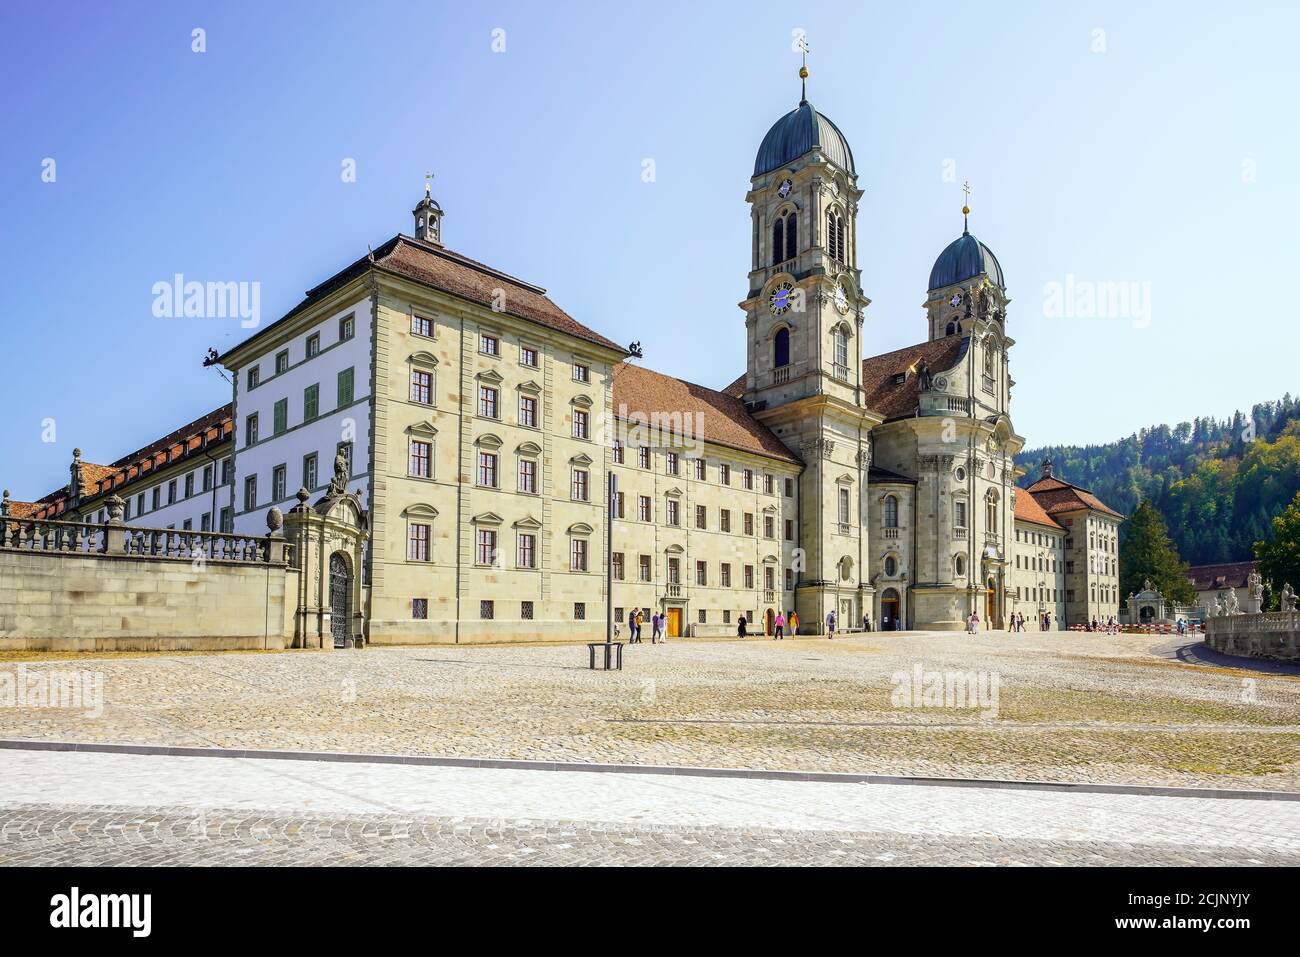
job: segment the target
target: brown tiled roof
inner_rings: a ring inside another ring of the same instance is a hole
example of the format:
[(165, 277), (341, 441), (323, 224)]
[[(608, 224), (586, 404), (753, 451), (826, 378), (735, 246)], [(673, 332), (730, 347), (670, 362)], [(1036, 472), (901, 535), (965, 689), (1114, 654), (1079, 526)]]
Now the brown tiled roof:
[(1015, 496), (1014, 514), (1015, 520), (1026, 521), (1059, 529), (1063, 528), (1047, 512), (1036, 499), (1032, 493), (1025, 489), (1020, 489)]
[[(106, 466), (82, 461), (82, 501), (88, 501), (142, 478), (203, 448), (205, 435), (208, 447), (233, 437), (232, 405), (227, 404), (178, 429), (145, 447)], [(47, 519), (56, 517), (66, 510), (69, 488), (65, 486), (43, 497), (36, 518)]]
[(1242, 562), (1191, 566), (1188, 570), (1188, 577), (1196, 590), (1201, 591), (1231, 587), (1245, 587), (1249, 576), (1256, 566), (1256, 561), (1244, 561)]
[(10, 499), (6, 499), (9, 517), (20, 518), (27, 518), (39, 511), (41, 507), (40, 503), (24, 502)]
[(625, 362), (614, 367), (613, 398), (614, 411), (649, 416), (658, 413), (693, 417), (699, 412), (704, 440), (727, 447), (797, 463), (802, 462), (768, 428), (748, 413), (740, 399), (706, 387), (690, 383)]
[(1123, 518), (1121, 514), (1103, 503), (1089, 490), (1053, 477), (1044, 477), (1029, 486), (1028, 490), (1049, 515), (1054, 515), (1086, 508), (1090, 508), (1116, 517)]
[[(965, 348), (966, 339), (952, 336), (921, 343), (862, 360), (862, 376), (865, 405), (888, 420), (912, 415), (917, 410), (919, 402), (916, 379), (916, 370), (922, 360), (927, 363), (931, 372), (936, 374), (953, 368), (958, 362)], [(903, 377), (902, 382), (896, 380), (900, 373)]]
[[(965, 340), (954, 336), (917, 344), (863, 360), (863, 385), (865, 401), (868, 408), (880, 414), (887, 420), (912, 415), (916, 410), (919, 402), (916, 384), (916, 370), (922, 358), (927, 362), (932, 373), (947, 371), (956, 365), (962, 353)], [(747, 376), (743, 374), (721, 390), (725, 394), (736, 397), (743, 397)], [(898, 374), (904, 374), (903, 382), (894, 381)]]
[(240, 348), (266, 335), (310, 306), (318, 299), (374, 267), (483, 305), (495, 308), (501, 290), (502, 312), (625, 354), (626, 349), (575, 320), (545, 295), (545, 290), (448, 249), (400, 234), (307, 291), (302, 301), (282, 317), (234, 348)]

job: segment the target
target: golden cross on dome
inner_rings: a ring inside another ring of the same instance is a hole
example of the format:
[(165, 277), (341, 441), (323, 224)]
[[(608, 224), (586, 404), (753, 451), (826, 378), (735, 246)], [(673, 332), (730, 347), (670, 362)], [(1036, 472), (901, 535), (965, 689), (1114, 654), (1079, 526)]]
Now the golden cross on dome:
[(802, 54), (802, 63), (799, 73), (801, 80), (801, 103), (806, 101), (806, 80), (809, 74), (806, 64), (808, 55), (810, 48), (807, 40), (806, 33), (801, 32), (796, 44), (797, 48)]
[(968, 223), (967, 218), (970, 212), (969, 201), (969, 197), (971, 190), (968, 181), (964, 181), (962, 188), (965, 195), (965, 199), (962, 211), (964, 219), (964, 229), (968, 229)]

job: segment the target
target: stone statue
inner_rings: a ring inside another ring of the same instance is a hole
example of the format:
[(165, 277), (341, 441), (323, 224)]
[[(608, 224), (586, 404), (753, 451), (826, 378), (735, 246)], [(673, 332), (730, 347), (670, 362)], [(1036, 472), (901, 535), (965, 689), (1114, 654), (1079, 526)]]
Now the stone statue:
[(328, 492), (330, 496), (342, 495), (346, 493), (346, 487), (349, 477), (349, 468), (348, 457), (343, 451), (339, 451), (336, 456), (334, 464), (334, 476), (330, 483)]
[(918, 368), (918, 387), (920, 391), (929, 391), (933, 386), (933, 378), (927, 362), (922, 359)]
[(1209, 607), (1209, 616), (1215, 618), (1223, 617), (1225, 613), (1225, 609), (1223, 603), (1221, 595), (1216, 595), (1213, 606)]
[(1280, 597), (1281, 605), (1281, 610), (1287, 612), (1296, 612), (1297, 599), (1296, 595), (1289, 583), (1285, 583)]
[(1151, 581), (1149, 578), (1145, 578), (1143, 585), (1143, 592), (1149, 592), (1153, 591), (1153, 586)]
[(1248, 578), (1248, 589), (1250, 598), (1258, 601), (1262, 601), (1263, 595), (1263, 589), (1262, 576), (1256, 571), (1252, 571)]
[(1230, 586), (1226, 591), (1227, 599), (1225, 602), (1225, 614), (1232, 615), (1242, 614), (1237, 594), (1235, 588)]

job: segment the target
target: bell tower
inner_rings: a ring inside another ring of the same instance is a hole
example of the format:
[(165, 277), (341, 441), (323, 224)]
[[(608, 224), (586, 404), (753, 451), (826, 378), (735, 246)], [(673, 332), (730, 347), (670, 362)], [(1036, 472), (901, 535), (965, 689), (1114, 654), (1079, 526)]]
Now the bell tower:
[(805, 61), (800, 71), (802, 94), (797, 107), (777, 120), (760, 143), (747, 196), (751, 211), (752, 237), (747, 297), (739, 304), (746, 317), (747, 363), (743, 395), (747, 408), (804, 462), (797, 493), (799, 558), (794, 570), (794, 601), (804, 633), (824, 633), (829, 612), (843, 622), (860, 621), (863, 610), (871, 608), (874, 594), (868, 548), (867, 495), (871, 429), (882, 419), (865, 407), (862, 384), (862, 338), (864, 311), (869, 302), (861, 290), (857, 256), (857, 216), (860, 191), (850, 144), (831, 120), (813, 108), (807, 97), (806, 43), (800, 43)]
[(426, 185), (425, 194), (413, 211), (415, 222), (415, 237), (435, 245), (441, 246), (441, 223), (443, 211), (438, 203), (431, 197), (431, 185), (432, 173), (426, 173)]

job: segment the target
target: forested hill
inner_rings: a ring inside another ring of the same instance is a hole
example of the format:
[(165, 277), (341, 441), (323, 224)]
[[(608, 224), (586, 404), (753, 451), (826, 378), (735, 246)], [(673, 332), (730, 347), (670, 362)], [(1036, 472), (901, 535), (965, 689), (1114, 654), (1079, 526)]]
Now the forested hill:
[(1279, 401), (1254, 405), (1249, 416), (1237, 411), (1229, 421), (1206, 417), (1172, 426), (1162, 425), (1146, 428), (1129, 437), (1105, 445), (1040, 447), (1023, 451), (1015, 461), (1027, 471), (1020, 484), (1026, 487), (1039, 477), (1039, 465), (1046, 455), (1052, 456), (1055, 476), (1090, 489), (1107, 504), (1128, 516), (1141, 498), (1151, 501), (1161, 513), (1182, 559), (1194, 565), (1252, 559), (1254, 542), (1271, 536), (1271, 519), (1282, 512), (1300, 489), (1300, 404), (1288, 394)]

